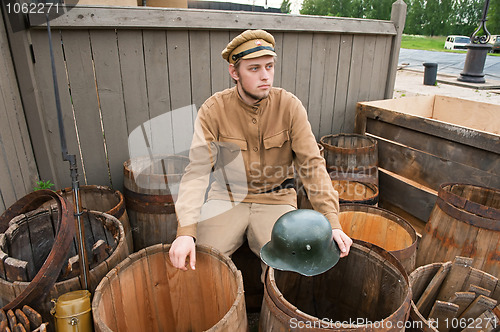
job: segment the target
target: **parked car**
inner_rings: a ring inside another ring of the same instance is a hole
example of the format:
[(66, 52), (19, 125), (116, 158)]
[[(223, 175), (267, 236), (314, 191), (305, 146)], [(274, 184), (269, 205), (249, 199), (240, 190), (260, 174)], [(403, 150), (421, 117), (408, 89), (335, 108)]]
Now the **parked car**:
[(489, 39), (493, 39), (489, 41), (491, 42), (492, 40), (492, 48), (491, 52), (494, 53), (500, 52), (500, 35), (495, 35), (497, 36), (491, 36), (493, 37)]
[(470, 37), (467, 36), (451, 35), (446, 38), (444, 48), (447, 49), (451, 50), (456, 49), (466, 49), (466, 45), (470, 43)]

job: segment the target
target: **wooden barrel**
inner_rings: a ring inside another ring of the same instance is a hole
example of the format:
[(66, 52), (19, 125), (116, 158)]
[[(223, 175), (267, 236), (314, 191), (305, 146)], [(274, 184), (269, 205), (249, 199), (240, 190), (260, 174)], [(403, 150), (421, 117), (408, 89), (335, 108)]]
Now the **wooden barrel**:
[(413, 293), (410, 316), (411, 320), (408, 331), (422, 331), (431, 332), (457, 330), (466, 330), (466, 328), (476, 328), (469, 331), (494, 331), (493, 326), (486, 326), (490, 323), (494, 323), (495, 319), (499, 320), (500, 316), (496, 318), (496, 312), (500, 313), (500, 306), (496, 306), (500, 299), (500, 290), (498, 286), (498, 279), (492, 275), (472, 267), (473, 259), (458, 256), (452, 261), (428, 264), (417, 268), (410, 274), (409, 279)]
[(177, 222), (174, 203), (178, 190), (178, 186), (185, 169), (189, 162), (189, 158), (178, 155), (144, 157), (132, 159), (124, 163), (124, 192), (128, 214), (132, 230), (135, 251), (160, 243), (170, 243), (176, 238)]
[[(30, 285), (30, 281), (36, 274), (52, 248), (57, 227), (57, 210), (50, 207), (46, 209), (40, 209), (19, 215), (11, 220), (5, 233), (0, 234), (0, 308), (16, 298), (16, 296)], [(89, 275), (90, 291), (94, 290), (105, 274), (129, 255), (122, 223), (112, 216), (101, 212), (93, 211), (81, 215), (84, 221), (85, 241), (90, 267)], [(49, 312), (52, 307), (51, 300), (56, 298), (65, 293), (81, 289), (79, 278), (79, 270), (76, 241), (75, 240), (68, 254), (68, 260), (57, 281), (47, 297), (31, 305), (45, 318), (43, 319), (52, 321), (49, 327), (53, 331), (54, 322)]]
[[(119, 220), (122, 224), (124, 229), (126, 242), (130, 252), (133, 252), (133, 242), (132, 233), (127, 212), (126, 209), (124, 196), (120, 191), (112, 189), (106, 186), (90, 185), (79, 186), (79, 193), (81, 200), (81, 205), (82, 209), (103, 212), (112, 216)], [(73, 200), (72, 188), (65, 188), (56, 192), (69, 201)], [(52, 202), (48, 202), (41, 207), (46, 207)]]
[(374, 184), (355, 181), (337, 180), (332, 180), (333, 187), (339, 194), (339, 204), (347, 204), (351, 203), (358, 204), (363, 204), (375, 206), (378, 204), (379, 192), (378, 187)]
[[(379, 194), (379, 190), (376, 185), (369, 183), (341, 180), (340, 181), (332, 180), (333, 187), (339, 193), (339, 204), (362, 204), (374, 206), (378, 206)], [(299, 209), (313, 209), (308, 197), (304, 189), (299, 187), (299, 190), (297, 194), (297, 203)], [(301, 186), (301, 181), (297, 181)]]
[(411, 290), (408, 280), (408, 276), (403, 267), (396, 258), (381, 248), (365, 242), (355, 240), (347, 257), (341, 259), (337, 265), (323, 274), (311, 277), (306, 277), (296, 273), (268, 268), (265, 285), (264, 299), (260, 319), (260, 331), (304, 331), (343, 330), (392, 330), (403, 331), (410, 310)]
[(199, 331), (225, 331), (229, 332), (248, 331), (242, 279), (241, 275), (229, 258), (220, 254), (217, 250), (204, 246), (197, 245), (197, 259), (196, 270), (182, 271), (172, 266), (168, 256), (169, 245), (157, 244), (133, 254), (106, 275), (96, 290), (92, 304), (95, 332), (112, 331), (174, 331), (178, 332)]
[(357, 134), (344, 134), (328, 135), (321, 137), (320, 142), (324, 147), (324, 156), (327, 167), (333, 179), (338, 180), (356, 180), (362, 182), (368, 182), (378, 185), (378, 152), (377, 141), (373, 138), (368, 136)]
[(474, 267), (497, 276), (500, 274), (500, 189), (488, 188), (474, 185), (454, 183), (441, 185), (438, 194), (438, 198), (423, 232), (417, 255), (417, 266), (452, 260), (455, 256), (474, 257)]
[(340, 204), (339, 220), (345, 233), (350, 237), (377, 245), (388, 251), (396, 257), (404, 267), (407, 273), (411, 273), (415, 267), (416, 258), (417, 236), (416, 232), (409, 222), (397, 215), (384, 209), (372, 206), (357, 204)]

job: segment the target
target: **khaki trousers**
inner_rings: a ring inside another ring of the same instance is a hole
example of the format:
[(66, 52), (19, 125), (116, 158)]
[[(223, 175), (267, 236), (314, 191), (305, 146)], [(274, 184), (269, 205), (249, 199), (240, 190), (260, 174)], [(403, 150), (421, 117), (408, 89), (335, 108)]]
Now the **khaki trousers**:
[[(202, 206), (200, 222), (197, 227), (197, 236), (196, 243), (208, 245), (217, 249), (227, 256), (231, 256), (244, 242), (246, 236), (251, 250), (260, 258), (260, 248), (271, 239), (271, 234), (273, 226), (277, 219), (285, 213), (295, 209), (292, 205), (279, 205), (248, 203), (234, 203), (229, 201), (219, 200), (209, 200)], [(263, 263), (263, 273), (266, 267)]]

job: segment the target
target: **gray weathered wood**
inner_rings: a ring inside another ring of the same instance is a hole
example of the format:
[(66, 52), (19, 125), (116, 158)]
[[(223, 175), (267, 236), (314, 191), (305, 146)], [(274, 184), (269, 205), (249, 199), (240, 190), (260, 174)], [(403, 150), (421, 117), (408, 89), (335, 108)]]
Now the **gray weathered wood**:
[[(242, 13), (218, 11), (147, 8), (93, 7), (76, 7), (51, 21), (57, 70), (69, 152), (77, 155), (80, 181), (84, 183), (109, 185), (120, 190), (123, 182), (123, 162), (130, 158), (130, 151), (136, 148), (143, 154), (172, 150), (176, 153), (185, 151), (192, 140), (189, 136), (197, 109), (211, 94), (232, 86), (227, 64), (220, 56), (221, 51), (233, 37), (248, 28), (262, 28), (272, 33), (276, 41), (277, 63), (275, 69), (275, 84), (297, 94), (306, 107), (317, 139), (326, 134), (352, 130), (354, 106), (360, 100), (375, 100), (383, 98), (388, 77), (391, 48), (399, 39), (396, 24), (390, 21), (261, 13)], [(9, 32), (12, 53), (31, 142), (23, 139), (28, 136), (19, 123), (21, 133), (6, 150), (9, 158), (0, 158), (2, 175), (18, 162), (22, 171), (15, 170), (5, 186), (0, 183), (0, 211), (21, 192), (12, 185), (29, 189), (38, 169), (41, 179), (54, 181), (57, 188), (70, 186), (69, 166), (62, 161), (52, 85), (46, 28), (43, 18), (31, 15), (33, 26), (13, 37), (13, 32)], [(147, 149), (146, 142), (130, 144), (129, 135), (135, 131), (139, 134), (146, 132), (151, 149)], [(34, 158), (26, 164), (20, 151), (29, 151), (32, 144), (37, 163), (35, 168)], [(4, 100), (0, 105), (0, 114), (8, 114), (10, 120), (16, 117)], [(0, 127), (0, 137), (5, 137), (13, 126), (9, 121), (9, 127)], [(34, 63), (29, 45), (33, 45)], [(159, 127), (161, 136), (153, 134)], [(10, 79), (8, 89), (13, 89)]]
[[(73, 8), (65, 15), (60, 16), (51, 20), (51, 26), (55, 28), (77, 28), (81, 29), (96, 28), (156, 28), (197, 29), (239, 29), (243, 30), (260, 28), (268, 30), (348, 33), (381, 34), (396, 35), (397, 31), (393, 23), (388, 21), (325, 17), (317, 16), (304, 16), (299, 19), (292, 15), (264, 13), (243, 13), (228, 11), (202, 10), (191, 9), (143, 8), (98, 7), (86, 6)], [(33, 26), (38, 24), (42, 29), (45, 25), (45, 17), (38, 15), (29, 15)]]
[(71, 98), (74, 115), (79, 138), (79, 145), (84, 163), (85, 179), (85, 183), (110, 186), (107, 168), (107, 164), (104, 146), (100, 112), (96, 87), (91, 50), (91, 46), (88, 31), (70, 31), (64, 30), (62, 33), (62, 41), (64, 49), (68, 79), (68, 83), (71, 90)]
[(383, 121), (379, 121), (369, 118), (366, 120), (366, 127), (365, 131), (375, 136), (381, 137), (391, 141), (395, 141), (406, 146), (438, 156), (454, 162), (466, 165), (483, 170), (493, 175), (500, 176), (500, 159), (496, 153), (489, 151), (480, 149), (464, 144), (455, 142), (423, 132), (413, 130)]
[(121, 79), (120, 61), (118, 51), (117, 36), (115, 30), (91, 30), (90, 34), (97, 86), (107, 149), (107, 155), (109, 162), (109, 168), (113, 189), (122, 190), (123, 174), (123, 162), (129, 158), (128, 148), (126, 143), (128, 138), (127, 125), (127, 120), (124, 105), (123, 89)]
[(387, 73), (387, 77), (385, 95), (385, 99), (391, 99), (393, 95), (394, 88), (396, 75), (395, 74), (397, 67), (400, 50), (401, 40), (405, 24), (407, 7), (406, 3), (402, 0), (398, 0), (392, 4), (391, 16), (391, 20), (394, 24), (397, 32), (397, 35), (393, 37), (393, 46), (390, 50), (390, 54), (389, 69)]
[(353, 37), (352, 35), (341, 35), (338, 63), (337, 82), (335, 93), (335, 111), (333, 115), (333, 120), (331, 134), (344, 132), (344, 128), (345, 112), (337, 112), (337, 110), (344, 109), (348, 110), (346, 106), (349, 82), (349, 75), (351, 60)]
[(500, 186), (500, 177), (473, 167), (450, 161), (423, 151), (417, 150), (401, 144), (382, 139), (378, 139), (379, 163), (380, 167), (387, 169), (397, 174), (411, 179), (434, 190), (438, 190), (441, 183), (452, 182), (464, 183), (471, 182), (488, 187), (496, 188)]
[(36, 176), (36, 167), (29, 139), (26, 125), (26, 121), (22, 107), (18, 88), (8, 43), (7, 35), (4, 29), (2, 16), (0, 19), (0, 71), (2, 74), (0, 77), (0, 120), (0, 158), (5, 160), (1, 162), (7, 169), (2, 169), (1, 174), (4, 174), (0, 180), (0, 191), (4, 193), (3, 198), (6, 202), (6, 205), (10, 205), (30, 191), (34, 185)]
[(338, 66), (338, 60), (340, 45), (340, 35), (329, 35), (325, 46), (326, 48), (326, 57), (323, 83), (322, 106), (320, 112), (320, 122), (318, 131), (313, 129), (317, 136), (318, 140), (324, 136), (332, 133), (332, 130), (334, 113), (341, 111), (335, 108), (335, 91), (339, 82), (337, 78)]
[[(380, 191), (379, 195), (386, 200), (400, 208), (401, 208), (422, 221), (427, 222), (431, 212), (434, 207), (437, 197), (437, 193), (432, 193), (416, 186), (404, 180), (404, 178), (394, 176), (390, 173), (379, 167), (379, 177)], [(404, 191), (405, 195), (401, 195)]]
[(311, 71), (312, 63), (316, 61), (315, 54), (312, 53), (312, 49), (313, 33), (300, 33), (298, 37), (297, 62), (299, 64), (296, 68), (295, 87), (295, 94), (304, 105), (308, 105), (310, 90), (319, 88), (319, 84), (311, 81)]
[[(56, 188), (63, 188), (71, 186), (71, 178), (68, 163), (62, 160), (59, 130), (54, 92), (54, 87), (52, 77), (52, 69), (50, 59), (50, 52), (47, 37), (47, 33), (42, 31), (32, 31), (31, 37), (33, 45), (33, 50), (36, 61), (34, 65), (35, 74), (39, 89), (41, 105), (41, 115), (44, 120), (44, 125), (43, 129), (46, 133), (48, 142), (51, 146), (49, 158), (52, 159), (55, 171), (54, 178), (52, 182), (56, 184)], [(76, 155), (77, 165), (80, 173), (83, 169), (79, 150), (76, 130), (73, 115), (71, 101), (71, 97), (67, 82), (67, 76), (61, 40), (60, 31), (52, 30), (52, 42), (59, 92), (61, 108), (63, 115), (63, 122), (67, 144), (68, 154)]]

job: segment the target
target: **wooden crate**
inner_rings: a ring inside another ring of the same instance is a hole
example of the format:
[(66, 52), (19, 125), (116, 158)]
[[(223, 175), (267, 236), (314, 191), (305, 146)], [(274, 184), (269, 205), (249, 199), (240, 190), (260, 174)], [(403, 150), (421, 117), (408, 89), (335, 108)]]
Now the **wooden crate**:
[[(159, 7), (178, 8), (188, 8), (188, 5), (187, 0), (146, 0), (146, 6), (151, 7)], [(142, 0), (139, 0), (141, 3), (142, 4)]]
[(369, 102), (361, 102), (357, 104), (355, 131), (360, 134), (366, 134), (378, 139), (379, 155), (380, 199), (381, 205), (396, 212), (406, 213), (414, 217), (413, 222), (418, 231), (424, 226), (436, 201), (437, 191), (441, 183), (453, 182), (475, 184), (500, 189), (500, 106), (450, 97), (437, 96), (421, 96)]

